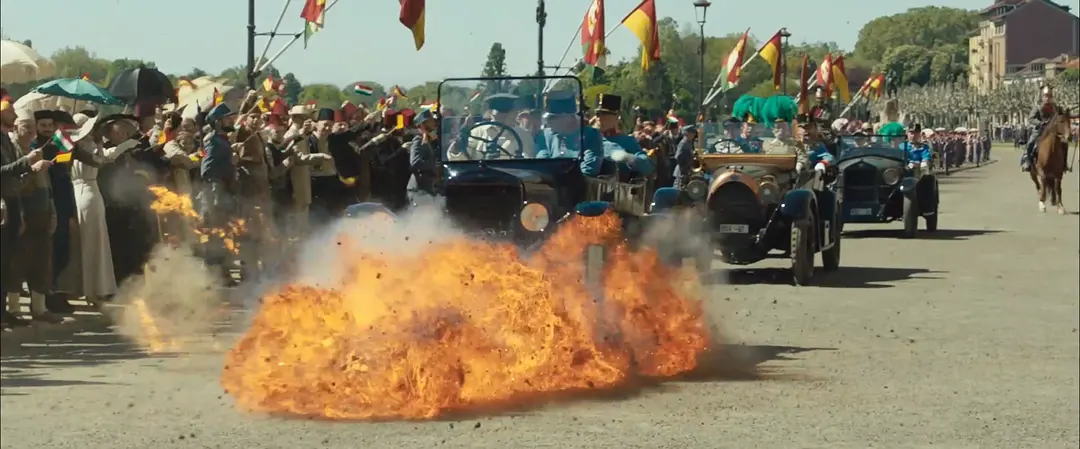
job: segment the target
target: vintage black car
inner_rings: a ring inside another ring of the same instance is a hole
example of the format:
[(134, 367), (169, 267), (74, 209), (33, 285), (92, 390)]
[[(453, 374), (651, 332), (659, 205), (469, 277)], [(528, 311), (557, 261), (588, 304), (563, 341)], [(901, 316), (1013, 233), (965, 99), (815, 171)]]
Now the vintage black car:
[(717, 249), (725, 263), (737, 265), (749, 265), (768, 258), (790, 258), (794, 282), (798, 285), (807, 285), (813, 276), (816, 254), (821, 252), (824, 269), (829, 272), (838, 269), (840, 261), (840, 239), (841, 217), (839, 200), (834, 193), (824, 188), (827, 179), (817, 172), (796, 173), (797, 157), (793, 154), (748, 154), (718, 154), (698, 155), (696, 174), (684, 189), (658, 189), (654, 195), (652, 213), (683, 214), (687, 219), (699, 221), (706, 231), (707, 241), (695, 245), (699, 269), (709, 269)]
[(899, 220), (903, 223), (903, 237), (915, 237), (918, 230), (919, 218), (924, 218), (926, 231), (933, 232), (937, 230), (939, 201), (938, 182), (928, 166), (922, 168), (920, 161), (913, 160), (903, 137), (867, 136), (849, 137), (840, 138), (837, 164), (839, 175), (831, 187), (842, 198), (844, 223), (886, 223)]
[[(578, 154), (568, 155), (551, 154), (541, 158), (532, 153), (542, 144), (528, 128), (496, 120), (489, 115), (478, 118), (470, 115), (460, 114), (456, 116), (439, 116), (442, 131), (439, 160), (442, 181), (439, 190), (449, 217), (463, 229), (529, 247), (540, 242), (556, 228), (559, 222), (575, 215), (597, 215), (611, 208), (621, 215), (629, 229), (637, 229), (635, 218), (647, 215), (653, 179), (630, 179), (614, 170), (614, 163), (596, 177), (584, 175), (581, 170), (582, 157)], [(482, 90), (482, 98), (506, 92), (524, 100), (531, 96), (538, 101), (523, 101), (523, 108), (542, 108), (544, 95), (536, 95), (536, 86), (548, 84), (556, 86), (548, 95), (569, 95), (581, 100), (581, 83), (574, 77), (521, 77), (517, 78), (470, 78), (445, 80), (440, 85), (438, 103), (452, 110), (465, 111), (467, 106), (478, 107), (481, 101), (455, 104)], [(578, 127), (586, 127), (583, 115), (577, 115)], [(579, 132), (577, 148), (584, 147), (584, 136)]]

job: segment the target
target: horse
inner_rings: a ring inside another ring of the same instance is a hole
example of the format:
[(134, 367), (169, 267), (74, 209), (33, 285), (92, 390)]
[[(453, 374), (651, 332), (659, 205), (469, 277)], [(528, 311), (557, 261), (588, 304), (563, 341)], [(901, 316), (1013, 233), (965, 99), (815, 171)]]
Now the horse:
[(1031, 136), (1038, 139), (1035, 164), (1030, 173), (1039, 195), (1039, 212), (1046, 212), (1046, 197), (1049, 189), (1052, 205), (1056, 205), (1059, 214), (1064, 215), (1065, 211), (1062, 199), (1062, 178), (1066, 168), (1066, 155), (1070, 132), (1069, 119), (1070, 114), (1059, 113), (1051, 117), (1047, 125), (1039, 136)]

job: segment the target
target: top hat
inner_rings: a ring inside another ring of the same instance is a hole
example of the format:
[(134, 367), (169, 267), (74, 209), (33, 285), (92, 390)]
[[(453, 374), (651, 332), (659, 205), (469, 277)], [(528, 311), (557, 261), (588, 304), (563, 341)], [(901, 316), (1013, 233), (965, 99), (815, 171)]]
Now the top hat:
[(620, 96), (612, 94), (605, 94), (601, 93), (598, 97), (597, 107), (596, 109), (598, 113), (602, 113), (619, 114), (621, 111), (621, 104), (622, 100)]

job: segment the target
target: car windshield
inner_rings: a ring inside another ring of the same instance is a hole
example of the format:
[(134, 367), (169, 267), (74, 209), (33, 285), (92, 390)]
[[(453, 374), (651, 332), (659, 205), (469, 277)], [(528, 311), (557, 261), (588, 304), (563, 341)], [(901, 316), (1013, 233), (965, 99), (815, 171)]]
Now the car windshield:
[(902, 136), (895, 137), (872, 135), (856, 135), (852, 136), (844, 136), (840, 137), (839, 146), (839, 159), (874, 155), (897, 159), (906, 159), (907, 152), (904, 148), (907, 138)]
[[(582, 116), (577, 110), (581, 95), (581, 82), (573, 77), (509, 77), (505, 78), (469, 78), (444, 80), (439, 87), (439, 99), (442, 160), (449, 162), (464, 162), (480, 160), (525, 160), (545, 158), (576, 159), (583, 144), (581, 129), (585, 126)], [(562, 99), (562, 106), (569, 104), (572, 110), (560, 109), (558, 114), (547, 114), (546, 106), (551, 99)], [(558, 147), (564, 151), (550, 151), (548, 147)]]
[(780, 124), (773, 127), (768, 127), (755, 123), (734, 123), (729, 125), (717, 124), (711, 124), (705, 128), (706, 140), (705, 148), (707, 153), (716, 154), (758, 153), (765, 154), (790, 154), (795, 149), (790, 145), (781, 144), (777, 139), (778, 136), (785, 139), (790, 136), (790, 124)]

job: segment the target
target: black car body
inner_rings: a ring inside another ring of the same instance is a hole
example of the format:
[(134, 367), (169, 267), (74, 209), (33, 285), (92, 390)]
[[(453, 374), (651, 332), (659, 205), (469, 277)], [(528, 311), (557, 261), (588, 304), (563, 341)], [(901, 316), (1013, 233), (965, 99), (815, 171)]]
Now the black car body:
[(859, 138), (858, 143), (854, 138), (846, 137), (841, 139), (839, 152), (836, 163), (839, 175), (831, 188), (842, 198), (844, 223), (886, 223), (899, 220), (903, 222), (904, 236), (913, 237), (917, 231), (919, 216), (925, 220), (927, 231), (933, 232), (937, 230), (939, 200), (937, 179), (928, 168), (922, 168), (910, 160), (908, 152), (901, 147), (901, 139), (880, 137)]

